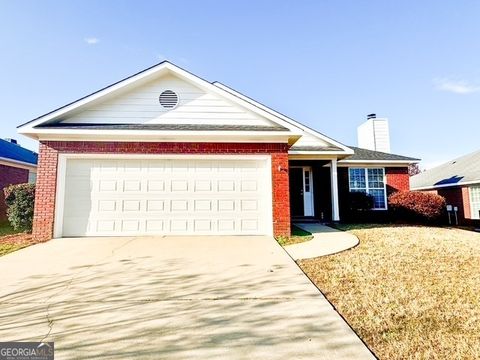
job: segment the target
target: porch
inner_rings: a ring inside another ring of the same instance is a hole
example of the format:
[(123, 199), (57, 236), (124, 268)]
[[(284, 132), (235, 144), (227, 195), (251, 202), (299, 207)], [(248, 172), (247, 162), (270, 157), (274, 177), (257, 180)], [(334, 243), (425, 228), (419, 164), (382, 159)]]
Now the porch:
[(318, 160), (289, 160), (289, 167), (290, 210), (292, 222), (299, 222), (311, 221), (324, 223), (340, 220), (339, 201), (339, 192), (337, 166), (337, 159), (320, 159)]

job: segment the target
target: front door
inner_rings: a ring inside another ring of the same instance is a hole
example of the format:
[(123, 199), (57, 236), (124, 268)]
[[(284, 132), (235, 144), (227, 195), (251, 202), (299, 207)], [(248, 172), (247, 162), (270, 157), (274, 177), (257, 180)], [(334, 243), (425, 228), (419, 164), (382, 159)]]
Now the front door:
[(289, 176), (290, 188), (290, 202), (291, 216), (304, 216), (304, 194), (303, 168), (299, 167), (300, 168), (290, 168)]
[(313, 193), (312, 170), (308, 165), (303, 167), (294, 167), (290, 168), (290, 197), (291, 215), (292, 217), (299, 216), (314, 216), (313, 201)]

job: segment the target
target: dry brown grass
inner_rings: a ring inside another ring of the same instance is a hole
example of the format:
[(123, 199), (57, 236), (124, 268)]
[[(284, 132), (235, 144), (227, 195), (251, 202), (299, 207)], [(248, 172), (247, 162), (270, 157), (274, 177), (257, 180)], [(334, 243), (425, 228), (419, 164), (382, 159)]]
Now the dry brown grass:
[(464, 230), (429, 227), (403, 226), (351, 226), (348, 231), (360, 237), (360, 245), (353, 249), (339, 254), (299, 262), (300, 266), (380, 359), (480, 359), (480, 234)]
[(20, 233), (18, 234), (8, 235), (4, 236), (0, 236), (0, 256), (4, 255), (31, 245), (36, 244), (33, 240), (32, 235), (27, 233)]

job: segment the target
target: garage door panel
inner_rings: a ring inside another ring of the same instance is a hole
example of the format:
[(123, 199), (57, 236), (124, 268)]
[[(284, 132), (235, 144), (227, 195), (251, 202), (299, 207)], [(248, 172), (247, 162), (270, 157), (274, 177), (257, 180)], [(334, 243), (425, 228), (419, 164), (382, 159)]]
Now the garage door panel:
[(63, 235), (69, 236), (149, 235), (162, 234), (263, 234), (268, 233), (267, 224), (271, 224), (271, 210), (268, 196), (271, 192), (270, 171), (266, 160), (181, 159), (67, 159), (65, 187)]

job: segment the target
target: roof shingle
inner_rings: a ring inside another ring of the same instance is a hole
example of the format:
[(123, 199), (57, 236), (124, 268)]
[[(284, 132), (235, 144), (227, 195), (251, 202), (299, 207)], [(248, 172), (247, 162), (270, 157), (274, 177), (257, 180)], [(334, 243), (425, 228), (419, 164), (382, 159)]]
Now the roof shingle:
[(36, 165), (38, 160), (38, 154), (32, 151), (22, 147), (21, 146), (2, 139), (0, 139), (0, 158), (9, 159), (31, 164)]
[(421, 173), (410, 178), (410, 184), (413, 189), (424, 188), (429, 188), (460, 185), (464, 183), (480, 182), (480, 149), (478, 151), (468, 154)]

